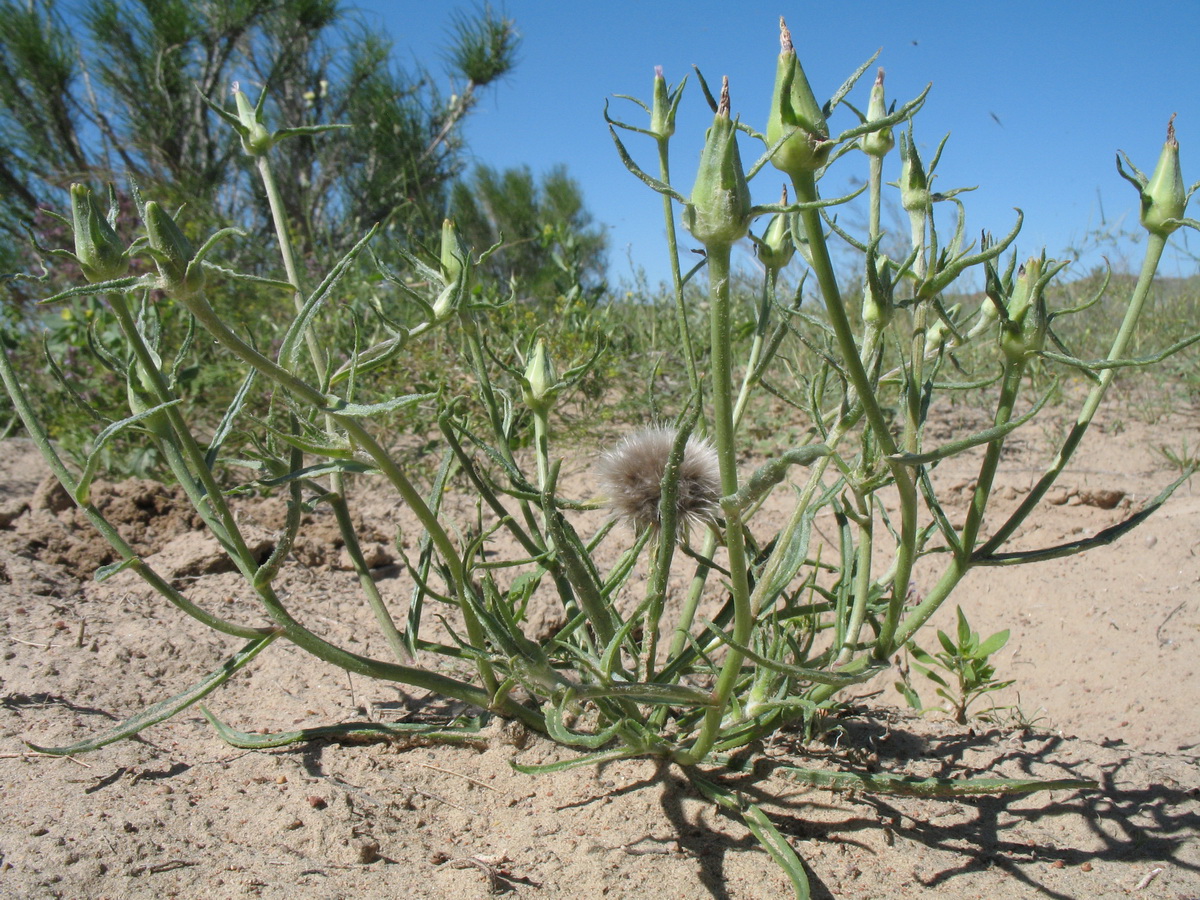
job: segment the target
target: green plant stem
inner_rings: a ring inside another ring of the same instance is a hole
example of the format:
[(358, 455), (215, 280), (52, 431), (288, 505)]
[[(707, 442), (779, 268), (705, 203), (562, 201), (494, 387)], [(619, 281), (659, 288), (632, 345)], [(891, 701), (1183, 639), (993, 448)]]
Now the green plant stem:
[[(185, 598), (142, 560), (93, 504), (89, 502), (79, 507), (89, 521), (108, 541), (130, 568), (176, 607), (205, 625), (219, 632), (246, 639), (259, 638), (272, 633), (275, 629), (238, 625), (211, 614)], [(77, 483), (58, 454), (36, 415), (13, 368), (6, 352), (0, 347), (0, 377), (27, 432), (55, 476), (72, 497), (76, 495)]]
[[(164, 438), (162, 446), (169, 465), (194, 506), (214, 535), (230, 553), (231, 558), (245, 577), (252, 579), (255, 573), (256, 563), (205, 457), (177, 406), (170, 406), (163, 412), (171, 426), (174, 439)], [(166, 403), (177, 399), (160, 368), (160, 364), (148, 347), (134, 319), (123, 294), (114, 292), (107, 298), (125, 338), (133, 350), (138, 367), (148, 380), (159, 403)], [(190, 464), (190, 470), (178, 454), (179, 447)], [(201, 491), (195, 482), (197, 476), (204, 487)]]
[(836, 664), (843, 665), (850, 659), (858, 642), (865, 619), (872, 581), (871, 574), (871, 566), (873, 549), (875, 501), (873, 495), (865, 498), (855, 496), (860, 506), (858, 520), (859, 534), (853, 591), (853, 599), (842, 646), (837, 657)]
[[(1019, 506), (978, 551), (978, 556), (985, 557), (995, 552), (1012, 534), (1038, 505), (1068, 463), (1087, 430), (1116, 374), (1116, 369), (1106, 368), (1090, 391), (1073, 426), (1051, 464)], [(1120, 327), (1108, 355), (1109, 360), (1122, 358), (1133, 336), (1166, 244), (1166, 237), (1150, 232), (1139, 277)]]
[[(977, 479), (977, 484), (960, 538), (961, 552), (954, 553), (942, 576), (921, 602), (910, 611), (895, 633), (895, 646), (900, 647), (907, 643), (950, 595), (972, 566), (972, 550), (976, 541), (1000, 456), (1004, 438), (989, 443)], [(1014, 362), (1007, 365), (995, 416), (996, 424), (1003, 424), (1010, 419), (1024, 369), (1023, 362)]]
[(396, 658), (410, 664), (413, 660), (403, 636), (398, 629), (374, 579), (371, 575), (359, 542), (345, 497), (340, 491), (342, 478), (327, 497), (345, 543), (345, 547), (376, 621)]
[[(730, 497), (738, 492), (738, 478), (732, 392), (730, 265), (731, 246), (708, 246), (707, 251), (710, 286), (710, 304), (711, 376), (715, 449), (718, 457), (723, 496)], [(749, 642), (753, 625), (741, 509), (728, 505), (723, 509), (726, 519), (725, 533), (734, 611), (733, 640), (742, 646)], [(704, 759), (717, 737), (730, 696), (739, 677), (743, 655), (730, 648), (713, 690), (714, 704), (706, 712), (700, 732), (690, 750), (682, 752), (676, 759), (683, 764), (693, 764)]]
[[(304, 301), (302, 284), (295, 261), (288, 229), (286, 212), (267, 155), (256, 156), (257, 167), (267, 196), (276, 233), (277, 241), (287, 278), (295, 289), (293, 297), (295, 307), (298, 313), (303, 309)], [(325, 354), (314, 330), (310, 328), (305, 333), (306, 344), (318, 379), (324, 390), (327, 385), (328, 374)]]
[[(976, 480), (976, 485), (960, 537), (961, 552), (965, 560), (969, 560), (976, 544), (1005, 440), (1002, 436), (988, 443)], [(1003, 426), (1011, 420), (1025, 367), (1024, 360), (1016, 361), (1006, 361), (1001, 389), (994, 418), (995, 426)]]
[[(226, 326), (202, 294), (194, 293), (181, 298), (200, 324), (217, 340), (231, 352), (307, 404), (328, 414), (373, 461), (428, 531), (436, 547), (448, 566), (470, 640), (476, 646), (483, 646), (485, 638), (483, 630), (471, 607), (466, 593), (469, 589), (465, 565), (453, 543), (435, 514), (429, 509), (420, 493), (371, 434), (352, 416), (343, 415), (334, 411), (341, 398), (325, 395), (257, 351)], [(498, 684), (490, 663), (479, 659), (480, 674), (489, 690), (493, 692)]]
[[(343, 473), (335, 471), (329, 475), (331, 503), (347, 552), (373, 614), (394, 654), (402, 661), (411, 661), (409, 650), (367, 566), (347, 507), (345, 478)], [(258, 170), (268, 199), (280, 254), (288, 280), (294, 289), (293, 298), (295, 308), (299, 314), (304, 308), (304, 288), (295, 259), (284, 206), (267, 155), (263, 154), (256, 158)], [(315, 373), (323, 389), (327, 388), (329, 371), (326, 356), (314, 329), (310, 327), (305, 334), (306, 345)], [(335, 432), (330, 417), (325, 416), (329, 432)]]
[[(815, 206), (802, 208), (800, 213), (809, 244), (812, 267), (816, 275), (838, 346), (840, 357), (879, 447), (886, 458), (896, 453), (896, 445), (863, 364), (843, 302), (825, 240), (820, 212)], [(916, 553), (918, 498), (913, 474), (902, 464), (889, 460), (889, 464), (900, 498), (901, 526), (895, 578), (888, 610), (877, 643), (877, 655), (886, 659), (893, 650), (892, 640), (907, 592)], [(812, 172), (791, 173), (798, 203), (815, 204), (819, 197)]]
[(647, 592), (645, 603), (646, 609), (643, 648), (642, 680), (652, 681), (657, 654), (670, 571), (679, 534), (678, 504), (680, 473), (687, 443), (700, 418), (699, 409), (695, 407), (687, 421), (675, 436), (660, 485), (660, 519), (656, 542), (652, 546)]
[[(691, 630), (707, 578), (709, 567), (699, 566), (689, 585), (672, 638), (668, 653), (668, 659), (676, 659), (684, 650), (688, 642)], [(701, 558), (711, 560), (718, 544), (718, 536), (714, 528), (709, 528), (698, 553)], [(656, 711), (655, 715), (665, 720), (666, 709)]]
[(751, 390), (758, 379), (757, 369), (765, 341), (771, 306), (775, 302), (778, 273), (778, 269), (768, 268), (765, 274), (756, 324), (755, 333), (747, 360), (745, 372), (733, 413), (733, 421), (735, 430), (739, 426), (744, 414)]
[[(505, 462), (514, 469), (518, 468), (510, 446), (510, 438), (505, 429), (504, 416), (498, 403), (488, 370), (479, 327), (474, 314), (471, 310), (460, 310), (459, 321), (466, 339), (473, 372), (478, 382), (478, 391), (483, 400), (496, 443), (495, 448)], [(519, 504), (526, 527), (536, 539), (541, 540), (544, 533), (539, 526), (531, 505), (526, 501), (520, 499)], [(463, 462), (465, 466), (468, 462), (464, 457)]]
[[(678, 245), (673, 204), (670, 196), (662, 194), (663, 212), (671, 270), (677, 325), (687, 371), (690, 391), (694, 394), (699, 394), (701, 387), (685, 305), (681, 270), (679, 262)], [(670, 184), (669, 154), (668, 149), (669, 142), (666, 138), (657, 140), (659, 161), (660, 179), (665, 184)], [(704, 429), (704, 418), (697, 423), (700, 429)]]
[(883, 161), (883, 156), (871, 155), (869, 159), (868, 185), (869, 205), (868, 228), (868, 245), (874, 242), (881, 234), (882, 177)]
[(843, 438), (858, 420), (858, 415), (847, 415), (834, 422), (824, 442), (830, 449), (830, 454), (819, 459), (811, 469), (809, 478), (796, 500), (791, 517), (776, 539), (777, 550), (770, 556), (757, 579), (752, 598), (752, 610), (756, 617), (761, 614), (767, 599), (765, 595), (767, 590), (778, 578), (779, 571), (784, 562), (783, 548), (790, 547), (794, 539), (796, 530), (801, 527), (816, 493), (821, 486), (826, 469), (831, 463), (837, 448)]
[(497, 688), (486, 683), (484, 688), (418, 667), (377, 660), (347, 651), (314, 634), (292, 617), (269, 585), (257, 586), (256, 591), (270, 615), (278, 624), (287, 639), (312, 655), (347, 671), (373, 678), (404, 683), (463, 701), (484, 709), (493, 710), (515, 717), (540, 730), (545, 730), (542, 715), (505, 697), (497, 704)]

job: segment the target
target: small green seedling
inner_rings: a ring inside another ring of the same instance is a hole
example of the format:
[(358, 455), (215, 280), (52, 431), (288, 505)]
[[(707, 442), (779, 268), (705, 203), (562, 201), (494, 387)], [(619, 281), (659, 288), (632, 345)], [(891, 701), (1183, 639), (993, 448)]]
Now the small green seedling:
[(971, 627), (961, 607), (957, 607), (957, 643), (942, 630), (938, 630), (937, 636), (943, 650), (934, 656), (911, 643), (908, 648), (912, 668), (936, 684), (936, 693), (950, 704), (950, 709), (940, 706), (926, 707), (907, 676), (894, 685), (912, 708), (922, 712), (938, 710), (952, 714), (956, 723), (963, 724), (967, 721), (969, 708), (975, 700), (986, 694), (1001, 690), (1013, 684), (1013, 680), (996, 680), (996, 668), (988, 659), (1007, 643), (1011, 632), (1007, 629), (994, 633), (984, 641)]
[(1182, 442), (1181, 447), (1177, 450), (1165, 445), (1160, 445), (1158, 449), (1160, 453), (1168, 463), (1179, 471), (1181, 476), (1185, 476), (1189, 479), (1200, 467), (1200, 449), (1189, 446), (1186, 436)]

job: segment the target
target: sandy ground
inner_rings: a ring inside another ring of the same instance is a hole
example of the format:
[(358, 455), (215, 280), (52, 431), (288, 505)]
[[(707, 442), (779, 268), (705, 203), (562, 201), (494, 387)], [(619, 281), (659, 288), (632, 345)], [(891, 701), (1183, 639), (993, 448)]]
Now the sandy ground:
[[(486, 739), (466, 747), (320, 742), (269, 751), (238, 751), (221, 742), (194, 708), (129, 740), (71, 759), (30, 753), (22, 741), (61, 746), (105, 728), (200, 679), (239, 646), (177, 613), (129, 575), (97, 586), (89, 577), (104, 555), (65, 498), (41, 486), (45, 471), (27, 443), (8, 440), (0, 456), (0, 600), (4, 625), (0, 686), (0, 895), (15, 897), (556, 897), (753, 898), (790, 896), (787, 881), (741, 826), (695, 794), (677, 772), (645, 759), (534, 777), (515, 773), (509, 762), (542, 763), (571, 755), (547, 741), (494, 726)], [(995, 657), (1000, 677), (1016, 679), (988, 720), (958, 727), (937, 712), (919, 718), (901, 710), (892, 672), (870, 685), (818, 742), (781, 734), (739, 787), (768, 807), (777, 826), (805, 859), (816, 898), (1199, 898), (1200, 871), (1200, 482), (1197, 478), (1133, 535), (1088, 555), (1026, 567), (974, 571), (956, 598), (982, 634), (1011, 628), (1011, 641)], [(1184, 410), (1151, 425), (1133, 410), (1103, 418), (1045, 508), (1014, 543), (1033, 548), (1091, 535), (1135, 511), (1173, 477), (1157, 446), (1196, 445), (1197, 412)], [(235, 728), (273, 731), (340, 722), (430, 716), (446, 711), (420, 694), (352, 677), (278, 642), (205, 702)], [(253, 607), (237, 575), (219, 571), (178, 498), (147, 483), (99, 486), (97, 496), (128, 537), (195, 600), (253, 622)], [(299, 618), (360, 652), (385, 655), (349, 573), (340, 567), (329, 523), (319, 521), (307, 530), (279, 584)], [(820, 768), (925, 775), (1090, 778), (1100, 789), (1003, 798), (928, 799), (838, 793), (799, 785), (781, 773), (787, 763)], [(1040, 471), (1050, 431), (1017, 434), (999, 472), (999, 510), (1015, 506)], [(403, 605), (408, 587), (398, 566), (386, 567), (399, 506), (373, 497), (364, 505), (364, 527), (379, 552), (381, 583), (389, 599)], [(953, 516), (964, 513), (972, 475), (968, 460), (937, 470)], [(266, 543), (278, 509), (247, 507)], [(947, 415), (945, 437), (973, 426), (975, 411)], [(953, 602), (934, 624), (952, 626)], [(919, 570), (918, 595), (934, 572)], [(582, 481), (587, 463), (568, 465)]]

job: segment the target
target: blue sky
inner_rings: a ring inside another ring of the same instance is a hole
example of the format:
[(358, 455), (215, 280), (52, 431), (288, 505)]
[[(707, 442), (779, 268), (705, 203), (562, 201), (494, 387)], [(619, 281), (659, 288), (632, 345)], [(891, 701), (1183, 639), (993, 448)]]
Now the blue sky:
[[(562, 162), (583, 188), (589, 209), (608, 229), (613, 280), (630, 279), (632, 266), (644, 268), (652, 284), (666, 277), (660, 198), (626, 172), (615, 152), (601, 114), (606, 100), (623, 93), (649, 100), (654, 65), (662, 65), (672, 85), (698, 65), (714, 89), (729, 75), (734, 113), (760, 131), (765, 125), (778, 50), (778, 15), (785, 15), (814, 92), (823, 101), (879, 47), (889, 100), (906, 101), (932, 81), (933, 90), (917, 120), (916, 140), (927, 163), (944, 134), (951, 135), (938, 170), (937, 190), (979, 185), (966, 196), (968, 234), (1008, 232), (1017, 206), (1026, 213), (1020, 252), (1058, 255), (1102, 228), (1137, 230), (1137, 193), (1115, 173), (1114, 153), (1121, 148), (1148, 174), (1159, 155), (1169, 115), (1176, 113), (1185, 180), (1200, 180), (1200, 0), (1056, 2), (878, 2), (874, 0), (810, 3), (727, 2), (644, 3), (626, 0), (599, 3), (508, 0), (502, 7), (523, 36), (515, 73), (488, 91), (465, 129), (471, 158), (498, 167), (528, 164), (536, 173)], [(451, 12), (470, 4), (371, 0), (355, 4), (392, 36), (400, 53), (419, 61), (452, 88), (437, 50), (446, 45)], [(710, 113), (693, 75), (685, 93), (672, 146), (673, 181), (688, 195)], [(768, 166), (752, 184), (756, 202), (776, 201), (783, 178)], [(865, 157), (854, 153), (839, 163), (825, 191), (853, 176), (865, 177)], [(649, 172), (656, 168), (653, 143), (629, 134), (626, 145)], [(1173, 254), (1159, 271), (1168, 275), (1193, 273), (1197, 262), (1184, 254)], [(644, 113), (624, 100), (610, 100), (613, 116), (644, 126)], [(1137, 267), (1141, 249), (1107, 247), (1106, 253)], [(864, 109), (872, 77), (868, 73), (848, 99)], [(853, 113), (841, 107), (830, 124), (834, 132), (854, 125)], [(900, 161), (895, 150), (885, 161), (885, 178), (895, 179)], [(762, 152), (745, 138), (741, 148), (747, 163)], [(1189, 235), (1188, 248), (1200, 254), (1200, 235)]]

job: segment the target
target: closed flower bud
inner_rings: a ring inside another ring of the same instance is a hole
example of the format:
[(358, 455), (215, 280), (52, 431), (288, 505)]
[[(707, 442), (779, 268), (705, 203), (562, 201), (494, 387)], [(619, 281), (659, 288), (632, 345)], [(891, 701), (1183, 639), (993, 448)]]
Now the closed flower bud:
[(261, 121), (260, 111), (252, 106), (246, 94), (241, 91), (236, 82), (233, 87), (233, 93), (238, 112), (237, 117), (240, 124), (238, 129), (244, 149), (250, 156), (263, 156), (270, 150), (274, 142), (273, 136)]
[(1040, 351), (1044, 344), (1047, 321), (1039, 283), (1045, 267), (1045, 257), (1030, 257), (1018, 271), (1015, 284), (1007, 304), (1008, 321), (1003, 325), (1001, 333), (1001, 347), (1006, 357), (1012, 362), (1019, 362), (1030, 354)]
[(878, 257), (874, 259), (875, 278), (871, 278), (869, 272), (865, 283), (862, 310), (862, 317), (864, 322), (877, 328), (886, 327), (892, 320), (894, 309), (891, 271), (886, 258)]
[(901, 154), (902, 162), (901, 173), (898, 185), (900, 189), (902, 207), (910, 213), (930, 210), (933, 200), (929, 189), (928, 180), (910, 131), (909, 136), (901, 135)]
[(543, 341), (539, 339), (528, 361), (524, 375), (523, 400), (532, 410), (544, 412), (549, 409), (557, 392), (558, 382), (557, 375), (550, 360)]
[(833, 145), (821, 107), (817, 102), (793, 47), (790, 31), (781, 17), (780, 22), (781, 51), (778, 59), (776, 76), (766, 134), (768, 145), (772, 147), (783, 140), (772, 156), (772, 162), (776, 167), (794, 177), (799, 173), (816, 171), (825, 164)]
[(678, 92), (673, 100), (668, 89), (663, 70), (661, 66), (656, 66), (654, 80), (650, 122), (650, 131), (660, 142), (669, 138), (675, 133), (675, 120), (679, 96)]
[(198, 265), (192, 265), (195, 254), (195, 250), (169, 214), (156, 201), (150, 201), (145, 208), (145, 220), (151, 248), (166, 289), (170, 292), (178, 294), (192, 294), (203, 290), (205, 278), (203, 269)]
[[(953, 331), (942, 318), (938, 317), (928, 329), (926, 335), (926, 350), (936, 350), (954, 339)], [(957, 303), (946, 310), (948, 318), (952, 321), (956, 318), (961, 309), (962, 303)]]
[(72, 184), (70, 189), (75, 247), (75, 255), (87, 280), (94, 283), (118, 279), (126, 274), (129, 264), (129, 256), (114, 230), (98, 209), (89, 189), (82, 184)]
[[(881, 158), (893, 149), (895, 142), (891, 127), (887, 126), (863, 135), (860, 142), (861, 149), (869, 155)], [(879, 68), (875, 82), (871, 90), (867, 114), (867, 124), (876, 122), (888, 116), (884, 94), (884, 70)]]
[(972, 338), (991, 327), (999, 317), (999, 311), (993, 301), (986, 296), (979, 307), (976, 321), (967, 335), (968, 339)]
[(730, 117), (728, 79), (724, 78), (719, 106), (712, 125), (707, 131), (705, 144), (691, 198), (683, 213), (683, 223), (697, 240), (709, 247), (729, 247), (748, 234), (752, 207), (750, 195), (737, 144), (737, 127)]
[(458, 281), (463, 270), (466, 253), (459, 238), (455, 224), (451, 219), (447, 218), (443, 221), (441, 233), (440, 258), (441, 270), (447, 284), (452, 284)]
[(1179, 145), (1175, 135), (1173, 114), (1167, 128), (1167, 138), (1153, 174), (1143, 190), (1140, 219), (1144, 227), (1152, 233), (1165, 237), (1178, 228), (1186, 208), (1188, 197), (1187, 189), (1183, 181), (1179, 158)]
[[(779, 213), (773, 216), (762, 238), (755, 240), (758, 257), (767, 269), (777, 272), (787, 266), (795, 252), (792, 224), (793, 216), (787, 213)], [(788, 201), (786, 185), (782, 191), (781, 205), (786, 205)]]

